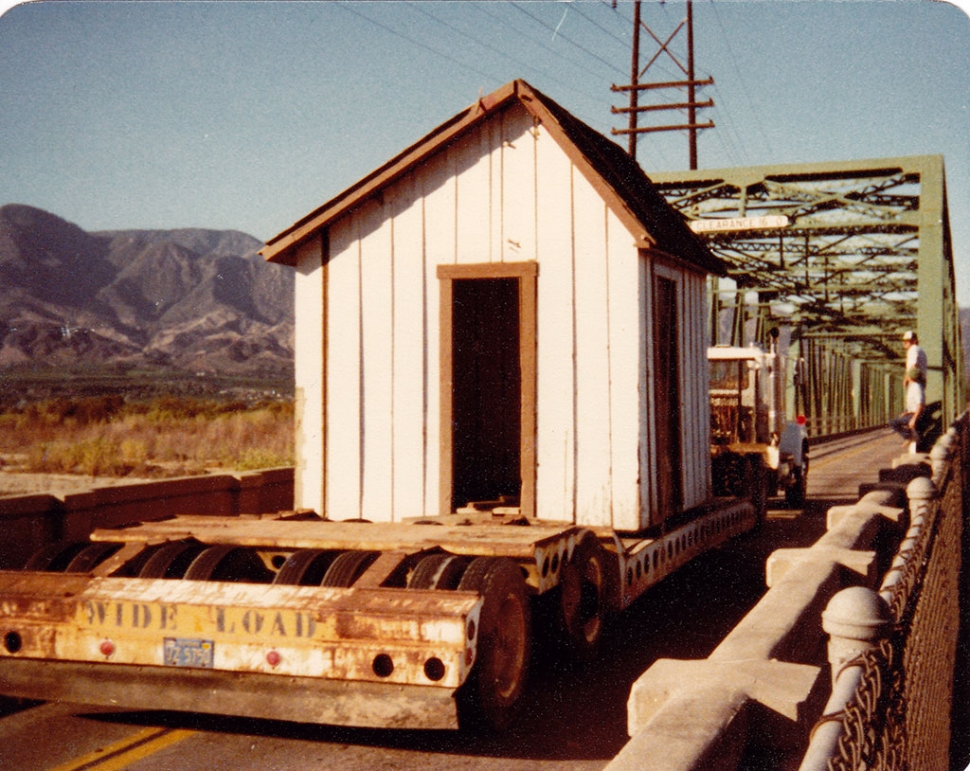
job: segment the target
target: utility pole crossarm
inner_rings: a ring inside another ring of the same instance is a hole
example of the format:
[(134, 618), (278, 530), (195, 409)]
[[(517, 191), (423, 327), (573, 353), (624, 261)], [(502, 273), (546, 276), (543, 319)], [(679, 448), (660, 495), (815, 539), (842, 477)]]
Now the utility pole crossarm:
[[(694, 71), (692, 0), (686, 0), (687, 17), (663, 42), (641, 19), (641, 0), (635, 0), (634, 9), (631, 72), (630, 83), (610, 86), (613, 93), (629, 93), (629, 107), (611, 107), (611, 114), (628, 114), (628, 128), (612, 128), (612, 135), (625, 135), (629, 137), (628, 154), (636, 160), (637, 135), (647, 133), (687, 130), (689, 134), (690, 170), (697, 170), (697, 131), (714, 127), (714, 121), (698, 122), (696, 110), (714, 106), (713, 98), (699, 103), (696, 97), (696, 88), (714, 84), (713, 76), (698, 81)], [(640, 78), (663, 53), (667, 54), (687, 76), (685, 80), (648, 83), (641, 83)], [(682, 124), (642, 127), (638, 125), (638, 114), (665, 110), (687, 110), (687, 122)], [(644, 91), (670, 88), (687, 89), (687, 101), (640, 106), (638, 102), (639, 94)], [(641, 26), (659, 46), (658, 50), (641, 71), (640, 66), (640, 38)], [(685, 27), (687, 38), (687, 64), (686, 69), (669, 48), (670, 43)]]
[(647, 127), (639, 127), (635, 129), (611, 129), (611, 135), (625, 135), (634, 133), (639, 134), (665, 131), (682, 130), (696, 130), (710, 128), (715, 128), (713, 120), (708, 122), (699, 124), (689, 124)]

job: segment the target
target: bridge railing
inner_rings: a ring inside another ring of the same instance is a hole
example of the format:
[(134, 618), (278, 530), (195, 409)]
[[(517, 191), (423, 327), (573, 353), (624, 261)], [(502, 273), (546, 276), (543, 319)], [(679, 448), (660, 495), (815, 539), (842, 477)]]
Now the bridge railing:
[[(955, 658), (960, 627), (959, 567), (966, 488), (970, 464), (968, 419), (965, 414), (935, 446), (929, 457), (932, 475), (923, 455), (905, 456), (854, 504), (829, 508), (826, 534), (808, 549), (779, 549), (770, 556), (765, 574), (769, 590), (706, 660), (658, 660), (634, 683), (628, 704), (629, 742), (609, 766), (609, 771), (735, 771), (742, 768), (801, 768), (805, 771), (828, 769), (949, 769), (951, 702), (957, 695), (964, 715), (968, 693), (954, 694)], [(970, 607), (963, 627), (970, 633)], [(882, 615), (862, 612), (882, 607)], [(962, 665), (970, 664), (970, 649)], [(886, 643), (879, 636), (890, 630)]]
[[(965, 539), (964, 524), (968, 511), (968, 471), (970, 464), (970, 421), (966, 412), (936, 444), (931, 453), (932, 479), (921, 478), (909, 483), (909, 528), (877, 595), (851, 619), (852, 630), (831, 614), (838, 597), (829, 605), (830, 659), (835, 669), (832, 696), (815, 730), (799, 771), (894, 771), (898, 769), (951, 769), (951, 755), (966, 730), (965, 694), (956, 691), (961, 634), (961, 565)], [(962, 722), (956, 733), (951, 728)]]
[(835, 414), (822, 417), (809, 417), (805, 425), (809, 436), (814, 438), (823, 437), (828, 437), (885, 425), (885, 421), (874, 423), (866, 418), (851, 414)]

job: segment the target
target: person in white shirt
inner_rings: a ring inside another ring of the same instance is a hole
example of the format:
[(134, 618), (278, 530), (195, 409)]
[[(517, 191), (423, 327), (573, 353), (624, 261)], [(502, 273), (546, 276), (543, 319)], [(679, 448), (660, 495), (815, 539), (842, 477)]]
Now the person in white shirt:
[(904, 377), (904, 385), (908, 387), (910, 380), (918, 380), (925, 390), (928, 366), (926, 354), (918, 343), (918, 337), (915, 331), (909, 330), (903, 334), (903, 344), (906, 351), (906, 371)]
[(906, 400), (905, 411), (898, 417), (890, 421), (889, 425), (903, 437), (913, 451), (921, 436), (917, 427), (925, 408), (925, 390), (927, 366), (927, 356), (918, 343), (918, 337), (914, 331), (910, 330), (904, 333), (903, 342), (906, 352), (906, 367), (904, 375), (904, 385), (906, 389)]

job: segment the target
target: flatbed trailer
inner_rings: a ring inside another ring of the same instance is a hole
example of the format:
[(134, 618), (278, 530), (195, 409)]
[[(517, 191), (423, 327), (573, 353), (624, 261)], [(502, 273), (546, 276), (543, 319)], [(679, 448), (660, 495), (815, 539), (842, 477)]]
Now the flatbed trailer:
[(332, 522), (300, 514), (234, 518), (186, 516), (115, 530), (96, 530), (88, 543), (56, 544), (35, 556), (25, 571), (0, 571), (0, 692), (13, 696), (143, 709), (167, 709), (354, 726), (454, 729), (467, 720), (501, 728), (524, 685), (532, 642), (531, 615), (537, 598), (551, 595), (564, 639), (580, 657), (594, 651), (607, 619), (686, 562), (756, 524), (756, 511), (749, 501), (723, 499), (701, 509), (683, 525), (653, 538), (620, 538), (616, 533), (559, 523), (525, 524), (513, 516), (461, 515), (403, 523)]
[(93, 533), (89, 542), (52, 545), (35, 556), (23, 571), (0, 572), (0, 694), (138, 708), (161, 708), (358, 726), (452, 728), (474, 722), (500, 728), (509, 721), (526, 681), (534, 639), (585, 659), (595, 652), (607, 620), (683, 564), (757, 524), (764, 512), (766, 475), (761, 453), (737, 454), (729, 465), (737, 497), (716, 497), (712, 466), (705, 302), (707, 276), (727, 271), (665, 202), (633, 158), (522, 80), (483, 97), (270, 241), (261, 252), (268, 260), (295, 268), (296, 512), (249, 518), (186, 516)]

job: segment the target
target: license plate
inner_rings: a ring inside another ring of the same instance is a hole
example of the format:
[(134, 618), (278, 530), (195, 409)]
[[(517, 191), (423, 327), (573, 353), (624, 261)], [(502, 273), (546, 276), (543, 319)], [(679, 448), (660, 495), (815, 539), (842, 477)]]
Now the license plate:
[(183, 638), (164, 638), (164, 663), (168, 666), (200, 668), (213, 668), (214, 642), (209, 640)]

